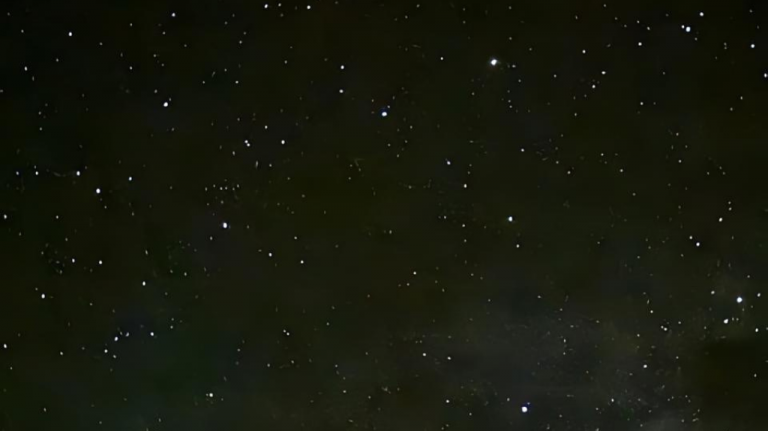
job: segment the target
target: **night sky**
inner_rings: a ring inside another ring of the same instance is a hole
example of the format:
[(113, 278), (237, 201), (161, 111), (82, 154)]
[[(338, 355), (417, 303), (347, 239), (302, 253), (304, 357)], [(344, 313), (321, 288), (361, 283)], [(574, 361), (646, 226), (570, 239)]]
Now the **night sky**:
[(0, 8), (0, 430), (211, 431), (268, 430), (568, 430), (587, 431), (768, 430), (768, 105), (768, 3), (753, 1), (449, 1), (313, 0), (307, 3), (215, 0), (63, 2), (7, 0)]

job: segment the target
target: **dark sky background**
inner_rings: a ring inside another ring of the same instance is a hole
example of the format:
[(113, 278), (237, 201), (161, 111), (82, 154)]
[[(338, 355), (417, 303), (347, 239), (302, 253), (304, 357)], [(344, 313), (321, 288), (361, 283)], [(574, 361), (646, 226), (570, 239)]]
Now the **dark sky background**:
[(199, 430), (572, 430), (587, 431), (768, 430), (768, 297), (761, 297), (768, 278), (768, 39), (765, 34), (768, 4), (755, 1), (418, 1), (325, 0), (273, 2), (217, 1), (5, 1), (0, 8), (0, 430), (194, 431)]

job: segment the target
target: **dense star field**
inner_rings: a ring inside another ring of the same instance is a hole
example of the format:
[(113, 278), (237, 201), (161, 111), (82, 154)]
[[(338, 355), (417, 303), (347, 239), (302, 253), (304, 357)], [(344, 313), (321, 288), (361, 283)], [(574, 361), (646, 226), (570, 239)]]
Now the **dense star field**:
[(0, 431), (395, 430), (755, 431), (768, 429), (765, 388), (768, 380), (768, 67), (768, 3), (752, 1), (454, 1), (314, 0), (302, 3), (217, 0), (64, 2), (7, 0), (0, 11)]

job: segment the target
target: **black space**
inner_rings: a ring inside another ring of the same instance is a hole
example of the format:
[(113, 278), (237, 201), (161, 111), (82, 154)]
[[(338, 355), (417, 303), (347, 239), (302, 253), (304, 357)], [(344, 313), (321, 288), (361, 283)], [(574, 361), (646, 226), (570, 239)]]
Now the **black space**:
[(572, 430), (587, 431), (768, 430), (768, 316), (762, 291), (768, 279), (768, 39), (764, 33), (768, 3), (752, 1), (419, 1), (319, 0), (277, 3), (217, 0), (8, 1), (0, 5), (0, 431), (31, 430), (187, 431), (206, 430)]

